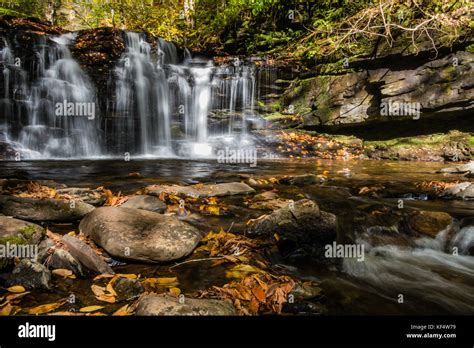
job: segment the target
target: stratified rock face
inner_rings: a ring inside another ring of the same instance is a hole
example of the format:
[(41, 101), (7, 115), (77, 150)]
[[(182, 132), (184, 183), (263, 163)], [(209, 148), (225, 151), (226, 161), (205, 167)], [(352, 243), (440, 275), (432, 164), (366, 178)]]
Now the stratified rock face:
[(164, 262), (179, 259), (191, 253), (202, 237), (197, 229), (173, 216), (165, 216), (161, 214), (132, 208), (102, 207), (87, 215), (81, 222), (79, 228), (81, 232), (90, 237), (96, 243), (103, 248), (110, 254), (118, 258), (146, 262)]
[(237, 315), (237, 312), (231, 303), (222, 300), (204, 299), (197, 299), (185, 298), (184, 303), (180, 303), (178, 298), (166, 295), (149, 294), (142, 297), (140, 300), (137, 308), (136, 315), (143, 316), (228, 316)]
[(0, 198), (0, 212), (5, 215), (27, 220), (32, 221), (46, 221), (71, 222), (79, 220), (88, 213), (95, 209), (93, 206), (83, 202), (71, 202), (67, 200), (26, 198), (11, 196), (4, 196), (3, 194)]
[(269, 215), (262, 216), (248, 226), (246, 233), (250, 236), (267, 238), (278, 234), (279, 243), (286, 246), (290, 244), (295, 248), (302, 246), (307, 246), (319, 248), (335, 240), (337, 231), (337, 220), (335, 215), (320, 210), (316, 203), (307, 199), (303, 199), (273, 212)]
[(363, 123), (368, 121), (417, 120), (426, 117), (435, 117), (455, 112), (469, 116), (469, 111), (473, 109), (474, 91), (474, 53), (460, 51), (431, 61), (419, 60), (419, 67), (412, 67), (416, 64), (416, 57), (405, 68), (396, 67), (394, 61), (379, 62), (377, 66), (371, 68), (370, 63), (365, 63), (370, 67), (363, 72), (350, 72), (337, 76), (325, 75), (303, 80), (290, 86), (283, 96), (283, 107), (292, 106), (296, 113), (305, 115), (303, 122), (307, 126), (320, 125), (334, 125)]

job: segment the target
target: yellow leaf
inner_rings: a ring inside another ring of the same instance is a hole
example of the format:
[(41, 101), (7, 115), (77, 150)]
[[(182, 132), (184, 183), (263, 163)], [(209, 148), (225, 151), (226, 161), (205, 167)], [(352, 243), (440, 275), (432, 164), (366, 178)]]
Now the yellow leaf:
[(169, 278), (163, 277), (165, 278), (156, 278), (159, 285), (168, 285), (173, 284), (178, 282), (178, 281), (177, 277), (167, 277)]
[(8, 316), (12, 313), (13, 307), (9, 302), (6, 302), (5, 304), (1, 306), (0, 311), (0, 316)]
[(175, 287), (171, 287), (170, 289), (169, 287), (169, 292), (175, 296), (179, 296), (181, 294), (181, 290), (179, 288)]
[(29, 291), (21, 293), (16, 293), (10, 294), (6, 296), (6, 300), (9, 301), (15, 300), (20, 298), (30, 293)]
[(7, 288), (7, 292), (8, 291), (12, 293), (21, 293), (26, 291), (26, 289), (24, 287), (20, 285), (15, 285), (17, 286), (14, 286)]
[(112, 278), (116, 275), (110, 274), (101, 274), (97, 276), (93, 279), (95, 281), (106, 278)]
[(139, 277), (135, 274), (117, 274), (118, 278), (119, 277), (131, 279), (136, 279)]
[(111, 315), (116, 316), (128, 316), (132, 314), (130, 310), (130, 308), (128, 304), (120, 308)]
[(100, 296), (105, 294), (105, 287), (103, 287), (93, 284), (91, 287), (91, 289), (95, 296)]
[(114, 278), (107, 284), (106, 289), (112, 296), (117, 296), (117, 294), (114, 289), (113, 286), (113, 282), (114, 284), (115, 279), (119, 279), (118, 278)]
[(104, 306), (95, 305), (93, 306), (89, 306), (81, 308), (79, 311), (83, 313), (88, 313), (96, 311), (104, 308)]
[(42, 305), (32, 308), (29, 310), (29, 314), (32, 315), (44, 314), (52, 311), (58, 308), (64, 304), (62, 303), (49, 303), (51, 304), (46, 304)]
[(115, 303), (116, 301), (116, 300), (115, 296), (108, 294), (102, 294), (104, 295), (96, 296), (96, 299), (104, 302), (111, 303)]
[(64, 278), (67, 278), (73, 275), (73, 272), (71, 270), (65, 269), (54, 269), (53, 271), (52, 269), (52, 274), (54, 274), (60, 276)]

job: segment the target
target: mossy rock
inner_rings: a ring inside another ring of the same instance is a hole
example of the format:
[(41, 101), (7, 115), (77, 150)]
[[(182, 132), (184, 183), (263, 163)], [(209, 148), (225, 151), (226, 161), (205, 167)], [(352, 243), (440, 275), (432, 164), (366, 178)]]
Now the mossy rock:
[[(21, 220), (12, 218), (5, 216), (0, 216), (0, 244), (5, 245), (38, 245), (45, 235), (45, 229), (38, 225)], [(10, 264), (11, 260), (2, 258), (0, 261), (0, 271)]]

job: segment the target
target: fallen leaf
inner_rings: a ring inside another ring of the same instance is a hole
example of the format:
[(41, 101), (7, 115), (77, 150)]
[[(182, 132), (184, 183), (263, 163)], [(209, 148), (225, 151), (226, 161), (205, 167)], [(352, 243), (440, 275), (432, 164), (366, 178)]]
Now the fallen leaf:
[(54, 310), (55, 310), (64, 304), (65, 303), (48, 303), (50, 304), (46, 304), (35, 307), (30, 309), (29, 312), (30, 315), (36, 315), (48, 313)]
[(65, 269), (54, 269), (53, 271), (52, 269), (52, 274), (54, 274), (60, 276), (64, 278), (71, 278), (72, 275), (73, 277), (73, 272), (71, 270)]
[(82, 313), (88, 313), (96, 311), (104, 308), (104, 306), (94, 305), (93, 306), (89, 306), (81, 308), (79, 311)]
[(19, 285), (15, 285), (17, 286), (13, 286), (6, 289), (8, 291), (12, 293), (21, 293), (26, 291), (26, 290), (23, 286)]

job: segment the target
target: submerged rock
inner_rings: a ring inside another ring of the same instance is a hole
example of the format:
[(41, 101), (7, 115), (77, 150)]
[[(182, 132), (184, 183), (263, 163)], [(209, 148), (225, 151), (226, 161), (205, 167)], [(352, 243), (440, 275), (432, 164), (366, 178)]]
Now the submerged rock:
[(450, 226), (453, 222), (453, 218), (448, 214), (443, 212), (420, 211), (422, 212), (416, 212), (409, 217), (409, 224), (412, 230), (420, 234), (427, 235), (433, 237), (437, 237), (438, 233), (444, 230)]
[(28, 259), (22, 259), (14, 268), (11, 274), (4, 275), (3, 277), (6, 278), (6, 286), (21, 285), (27, 289), (50, 289), (51, 273), (46, 267), (39, 263)]
[(246, 232), (248, 236), (270, 238), (277, 234), (279, 248), (282, 252), (287, 253), (301, 246), (311, 246), (310, 250), (305, 252), (315, 253), (314, 247), (319, 250), (318, 255), (322, 252), (323, 246), (334, 241), (336, 237), (337, 229), (337, 220), (335, 215), (320, 210), (317, 204), (313, 201), (307, 199), (303, 199), (273, 212), (269, 215), (265, 215), (252, 222), (248, 227)]
[(123, 278), (119, 278), (114, 284), (114, 290), (116, 291), (118, 299), (121, 301), (124, 301), (135, 298), (141, 295), (145, 291), (140, 281), (136, 279)]
[(68, 235), (64, 235), (61, 240), (64, 245), (69, 253), (76, 259), (86, 268), (92, 272), (100, 274), (114, 274), (114, 272), (110, 266), (88, 245), (83, 241), (75, 237)]
[(0, 198), (0, 212), (6, 215), (31, 221), (47, 221), (70, 222), (79, 220), (88, 213), (95, 209), (92, 205), (78, 201), (71, 202), (67, 200), (26, 198), (1, 195)]
[(93, 241), (106, 250), (109, 254), (119, 258), (136, 261), (151, 262), (164, 262), (178, 259), (190, 254), (200, 241), (202, 237), (197, 229), (173, 216), (168, 216), (138, 209), (117, 207), (101, 207), (87, 215), (81, 222), (79, 228), (81, 232), (90, 237)]
[(312, 174), (303, 174), (305, 175), (287, 176), (284, 177), (278, 180), (282, 184), (299, 186), (303, 186), (316, 184), (321, 183), (321, 181), (316, 175)]
[(164, 212), (167, 208), (167, 205), (162, 201), (156, 197), (148, 195), (139, 195), (137, 196), (133, 196), (128, 199), (125, 203), (121, 205), (121, 207), (130, 208), (140, 209), (160, 213)]
[(228, 316), (237, 315), (237, 312), (232, 304), (224, 300), (204, 299), (199, 299), (185, 298), (184, 303), (180, 303), (178, 298), (167, 295), (160, 295), (152, 293), (144, 296), (140, 299), (136, 312), (136, 315), (145, 316)]
[(201, 184), (193, 186), (165, 185), (154, 185), (147, 187), (147, 191), (152, 195), (158, 196), (163, 193), (172, 194), (184, 197), (188, 197), (203, 198), (223, 196), (238, 195), (242, 195), (256, 192), (255, 190), (247, 184), (238, 182), (230, 182), (232, 183), (210, 184)]

